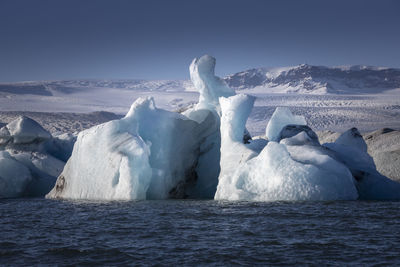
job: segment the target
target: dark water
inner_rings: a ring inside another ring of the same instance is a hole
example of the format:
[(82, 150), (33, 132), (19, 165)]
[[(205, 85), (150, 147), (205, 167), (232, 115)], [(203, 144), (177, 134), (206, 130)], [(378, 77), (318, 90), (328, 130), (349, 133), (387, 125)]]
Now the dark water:
[(166, 201), (114, 202), (108, 203), (59, 201), (40, 199), (16, 199), (14, 200), (0, 200), (0, 265), (38, 265), (165, 265), (169, 266), (190, 265), (310, 265), (330, 264), (335, 265), (400, 265), (400, 202), (332, 202), (260, 203), (174, 200)]

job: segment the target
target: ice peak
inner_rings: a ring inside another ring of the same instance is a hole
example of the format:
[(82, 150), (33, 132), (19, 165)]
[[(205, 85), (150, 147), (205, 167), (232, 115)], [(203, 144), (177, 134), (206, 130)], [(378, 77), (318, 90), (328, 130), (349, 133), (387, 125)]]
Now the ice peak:
[(126, 115), (125, 118), (129, 118), (133, 116), (135, 113), (135, 111), (144, 108), (154, 110), (156, 109), (155, 103), (153, 97), (140, 97), (131, 105), (130, 109)]
[(278, 142), (279, 140), (280, 133), (283, 128), (288, 125), (307, 125), (305, 118), (302, 116), (293, 115), (290, 110), (286, 107), (277, 107), (267, 125), (266, 130), (266, 136), (270, 141), (274, 141)]
[(245, 131), (245, 127), (247, 119), (250, 114), (254, 104), (256, 98), (253, 96), (243, 94), (239, 94), (228, 98), (222, 97), (219, 99), (223, 116), (222, 120), (227, 126), (220, 128), (222, 129), (221, 134), (226, 134), (231, 141), (242, 142), (243, 140), (243, 134)]
[(219, 97), (227, 97), (231, 96), (235, 94), (234, 90), (228, 87), (225, 81), (215, 75), (215, 68), (216, 60), (213, 56), (205, 55), (194, 59), (189, 67), (191, 79), (195, 87), (200, 94), (199, 100), (198, 107), (205, 109), (215, 110), (219, 113), (220, 112), (219, 103)]
[(47, 131), (39, 124), (35, 121), (27, 117), (23, 116), (19, 116), (19, 117), (11, 122), (5, 126), (3, 128), (0, 132), (0, 138), (6, 138), (6, 134), (13, 138), (13, 143), (30, 143), (34, 141), (41, 141), (46, 140), (51, 138), (51, 134)]

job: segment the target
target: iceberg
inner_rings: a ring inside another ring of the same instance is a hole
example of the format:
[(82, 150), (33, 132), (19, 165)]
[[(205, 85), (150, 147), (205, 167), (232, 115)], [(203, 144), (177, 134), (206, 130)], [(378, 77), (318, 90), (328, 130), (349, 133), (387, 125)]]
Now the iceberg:
[(53, 144), (61, 143), (61, 139), (54, 137), (39, 124), (35, 121), (27, 117), (21, 116), (0, 129), (0, 198), (9, 197), (16, 197), (43, 196), (49, 192), (53, 187), (59, 174), (61, 173), (65, 164), (65, 158), (69, 156), (71, 152), (70, 148), (75, 140), (71, 135), (68, 139), (63, 140), (63, 146), (55, 147)]
[[(400, 199), (400, 184), (391, 181), (377, 172), (373, 161), (367, 153), (365, 142), (358, 139), (358, 130), (352, 130), (343, 134), (335, 143), (321, 145), (315, 132), (308, 126), (304, 117), (293, 115), (288, 108), (281, 107), (276, 109), (266, 127), (266, 136), (252, 140), (246, 128), (246, 122), (252, 110), (255, 100), (253, 96), (235, 93), (225, 82), (214, 74), (216, 60), (206, 55), (193, 60), (189, 68), (191, 80), (200, 94), (198, 103), (180, 113), (171, 112), (157, 108), (152, 97), (136, 99), (124, 118), (108, 122), (80, 132), (73, 147), (72, 153), (52, 190), (47, 194), (48, 198), (115, 200), (185, 198), (213, 198), (217, 200), (276, 201), (321, 200), (388, 199)], [(46, 168), (47, 164), (38, 164), (54, 160), (46, 155), (34, 154), (40, 160), (28, 162), (26, 157), (3, 153), (0, 159), (11, 169), (22, 163), (32, 175), (35, 166), (37, 175), (44, 177), (43, 172), (51, 177), (58, 173), (58, 169)], [(70, 153), (57, 148), (70, 143), (71, 135), (46, 140), (42, 146), (49, 156), (64, 160)], [(32, 182), (21, 167), (20, 179), (14, 181), (23, 187)], [(1, 129), (0, 142), (9, 143), (12, 135), (8, 129)], [(46, 134), (35, 132), (41, 139), (46, 139)], [(59, 166), (55, 162), (50, 165)]]
[(235, 95), (235, 91), (228, 87), (225, 81), (214, 75), (216, 59), (208, 55), (194, 59), (189, 67), (191, 80), (195, 87), (199, 93), (199, 98), (198, 103), (192, 108), (187, 110), (182, 114), (191, 119), (201, 123), (207, 119), (209, 121), (207, 130), (204, 134), (205, 138), (200, 144), (199, 159), (195, 171), (197, 175), (197, 182), (191, 186), (187, 188), (187, 193), (190, 198), (213, 198), (215, 194), (218, 182), (218, 178), (220, 170), (220, 148), (221, 144), (220, 127), (220, 123), (221, 109), (219, 103), (219, 97), (226, 97)]
[(348, 167), (356, 181), (356, 186), (358, 190), (360, 199), (365, 200), (400, 200), (400, 183), (389, 179), (378, 172), (375, 165), (372, 157), (367, 152), (367, 145), (359, 132), (355, 127), (341, 134), (339, 137), (334, 143), (326, 143), (324, 146), (335, 152), (338, 158)]
[(68, 161), (54, 188), (47, 196), (51, 198), (112, 199), (155, 199), (195, 197), (200, 198), (213, 198), (218, 184), (220, 148), (219, 117), (220, 111), (218, 97), (234, 95), (234, 91), (227, 87), (224, 81), (214, 75), (215, 59), (207, 55), (198, 59), (194, 59), (190, 67), (191, 78), (200, 95), (198, 104), (180, 114), (163, 110), (156, 108), (153, 98), (140, 98), (135, 101), (127, 115), (122, 119), (109, 122), (79, 133), (71, 157)]
[(196, 176), (194, 172), (198, 157), (199, 143), (207, 126), (207, 120), (202, 125), (180, 114), (163, 110), (156, 108), (153, 98), (139, 98), (134, 102), (126, 116), (121, 119), (108, 122), (84, 131), (79, 134), (71, 156), (67, 163), (54, 188), (47, 196), (53, 198), (90, 199), (122, 200), (139, 199), (163, 199), (172, 197), (184, 198), (185, 184), (195, 182)]
[(16, 119), (5, 126), (0, 130), (0, 144), (4, 145), (9, 142), (15, 144), (26, 144), (35, 142), (39, 142), (47, 140), (51, 138), (51, 134), (44, 129), (35, 121), (29, 118), (21, 116)]
[(368, 153), (372, 156), (378, 171), (385, 176), (395, 181), (400, 182), (400, 131), (388, 128), (384, 128), (364, 135), (364, 139), (367, 144), (368, 148)]
[[(351, 173), (343, 164), (337, 161), (318, 144), (315, 133), (310, 134), (310, 129), (300, 131), (297, 135), (293, 135), (295, 131), (283, 127), (297, 122), (304, 123), (304, 119), (293, 119), (293, 115), (286, 109), (277, 109), (268, 125), (271, 133), (271, 140), (257, 153), (250, 144), (244, 144), (240, 137), (243, 132), (245, 124), (254, 102), (252, 97), (244, 95), (237, 95), (229, 98), (220, 98), (222, 112), (221, 125), (221, 171), (215, 199), (219, 200), (284, 201), (303, 200), (348, 200), (357, 199), (358, 195)], [(289, 131), (288, 139), (278, 140), (280, 136), (287, 134)], [(306, 128), (302, 125), (291, 127), (298, 130)]]
[(235, 95), (234, 90), (228, 87), (224, 80), (214, 75), (215, 69), (216, 59), (208, 55), (205, 55), (199, 58), (195, 58), (192, 62), (189, 68), (190, 72), (190, 77), (193, 84), (200, 94), (198, 103), (196, 106), (196, 110), (200, 109), (204, 109), (212, 111), (217, 111), (220, 115), (219, 101), (219, 97), (227, 97)]

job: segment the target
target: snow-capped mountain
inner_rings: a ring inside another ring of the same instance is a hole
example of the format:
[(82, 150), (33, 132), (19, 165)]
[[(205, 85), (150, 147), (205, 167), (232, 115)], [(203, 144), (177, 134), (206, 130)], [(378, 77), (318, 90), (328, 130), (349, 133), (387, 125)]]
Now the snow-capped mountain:
[(258, 92), (262, 91), (266, 93), (293, 93), (334, 94), (377, 93), (400, 88), (400, 69), (365, 66), (345, 66), (335, 67), (315, 66), (304, 64), (292, 67), (272, 68), (264, 68), (252, 69), (227, 76), (225, 79), (229, 86), (237, 90), (248, 89), (257, 90)]
[(118, 89), (127, 90), (164, 92), (185, 91), (193, 91), (194, 88), (190, 80), (153, 80), (127, 79), (125, 80), (71, 80), (49, 81), (34, 81), (10, 83), (0, 83), (0, 92), (16, 94), (30, 94), (48, 96), (56, 96), (62, 94), (72, 94), (80, 92), (105, 88), (108, 89)]
[[(269, 68), (262, 68), (252, 69), (229, 75), (224, 78), (228, 85), (236, 90), (247, 90), (259, 93), (284, 93), (329, 94), (375, 94), (397, 89), (400, 91), (400, 69), (365, 66), (343, 66), (335, 67), (315, 66), (303, 64), (291, 67)], [(142, 91), (169, 92), (177, 92), (194, 91), (194, 87), (190, 80), (128, 80), (74, 80), (52, 81), (44, 81), (9, 83), (0, 83), (0, 93), (23, 94), (30, 94), (46, 96), (55, 96), (69, 94), (98, 89), (116, 89)]]

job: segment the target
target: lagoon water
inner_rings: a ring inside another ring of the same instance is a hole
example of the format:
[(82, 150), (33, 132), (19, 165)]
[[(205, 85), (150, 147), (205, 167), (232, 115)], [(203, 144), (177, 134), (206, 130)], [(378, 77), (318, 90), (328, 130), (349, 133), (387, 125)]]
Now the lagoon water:
[(240, 202), (223, 202), (208, 200), (173, 200), (163, 201), (101, 202), (66, 201), (39, 199), (2, 199), (0, 203), (0, 265), (165, 265), (169, 266), (190, 265), (296, 265), (300, 264), (361, 265), (400, 265), (400, 202), (374, 202), (352, 201), (330, 202), (282, 202), (262, 203)]

